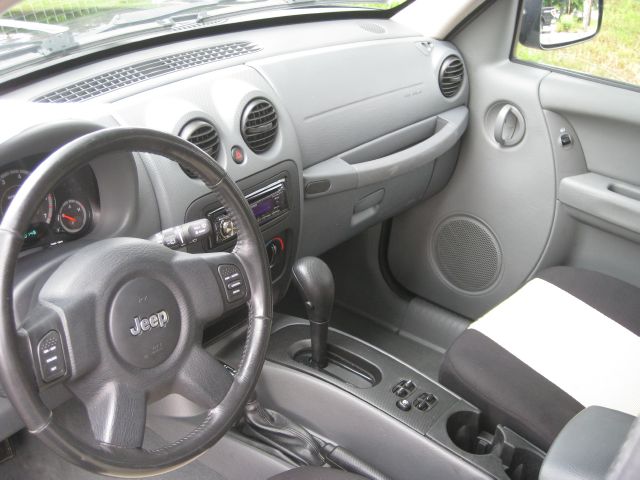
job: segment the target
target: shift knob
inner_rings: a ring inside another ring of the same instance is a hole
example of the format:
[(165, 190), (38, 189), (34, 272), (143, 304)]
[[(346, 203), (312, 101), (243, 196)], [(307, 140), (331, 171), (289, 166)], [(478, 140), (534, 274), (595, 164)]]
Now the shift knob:
[(296, 261), (292, 270), (294, 283), (301, 295), (304, 302), (311, 328), (312, 361), (319, 369), (327, 366), (327, 339), (329, 323), (333, 306), (334, 296), (334, 279), (330, 269), (323, 261), (316, 257), (303, 257)]

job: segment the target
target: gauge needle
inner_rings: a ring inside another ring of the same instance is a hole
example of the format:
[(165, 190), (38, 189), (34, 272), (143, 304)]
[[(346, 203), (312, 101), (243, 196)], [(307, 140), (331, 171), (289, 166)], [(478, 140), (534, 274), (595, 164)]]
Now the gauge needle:
[(62, 214), (62, 217), (72, 222), (76, 222), (78, 220), (74, 217), (70, 216), (66, 214)]

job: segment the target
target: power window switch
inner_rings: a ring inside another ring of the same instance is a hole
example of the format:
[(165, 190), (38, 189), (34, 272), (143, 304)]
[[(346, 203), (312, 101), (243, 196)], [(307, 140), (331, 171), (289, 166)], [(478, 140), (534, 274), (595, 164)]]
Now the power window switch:
[(415, 389), (415, 385), (412, 380), (402, 380), (397, 384), (393, 387), (392, 391), (397, 397), (404, 398), (411, 394)]
[(417, 409), (423, 411), (427, 411), (437, 403), (437, 398), (431, 393), (421, 393), (415, 400), (413, 404)]

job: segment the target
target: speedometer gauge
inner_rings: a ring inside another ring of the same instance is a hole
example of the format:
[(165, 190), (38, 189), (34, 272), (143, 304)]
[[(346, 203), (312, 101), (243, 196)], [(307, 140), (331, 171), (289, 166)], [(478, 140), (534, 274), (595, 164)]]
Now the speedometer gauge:
[[(0, 215), (4, 216), (11, 202), (15, 196), (21, 185), (29, 174), (27, 170), (20, 170), (16, 169), (7, 171), (0, 174)], [(55, 208), (55, 197), (50, 193), (45, 198), (38, 208), (31, 221), (32, 225), (41, 223), (50, 224), (52, 219)]]

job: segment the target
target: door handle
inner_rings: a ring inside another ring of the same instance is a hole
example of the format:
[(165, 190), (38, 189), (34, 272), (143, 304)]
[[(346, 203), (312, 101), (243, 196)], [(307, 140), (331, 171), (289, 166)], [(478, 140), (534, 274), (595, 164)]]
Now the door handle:
[(525, 122), (522, 114), (516, 106), (509, 104), (505, 104), (499, 111), (495, 119), (494, 132), (494, 140), (500, 145), (507, 147), (513, 146), (519, 143), (525, 135)]

